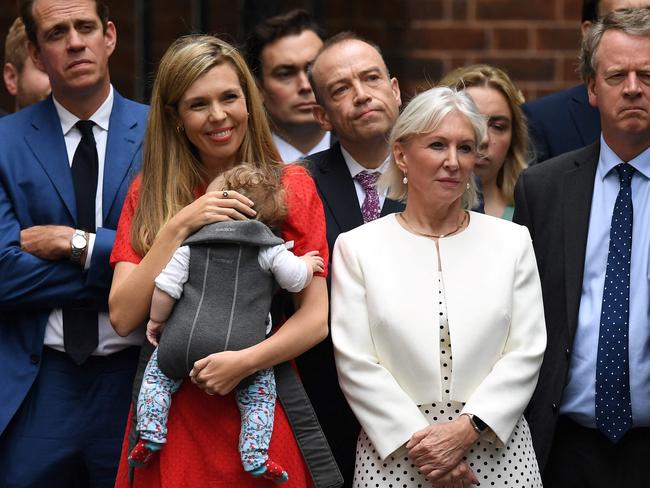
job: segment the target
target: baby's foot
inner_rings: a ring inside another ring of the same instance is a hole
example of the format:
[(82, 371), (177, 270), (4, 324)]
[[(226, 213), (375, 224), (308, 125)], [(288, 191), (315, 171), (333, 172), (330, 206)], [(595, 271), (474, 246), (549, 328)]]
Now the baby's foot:
[(288, 473), (284, 470), (282, 466), (268, 459), (264, 464), (250, 472), (255, 477), (263, 476), (262, 477), (273, 481), (277, 483), (283, 483), (289, 480)]
[(149, 464), (158, 451), (162, 448), (162, 444), (157, 443), (141, 439), (132, 450), (128, 457), (128, 464), (133, 467), (143, 467)]

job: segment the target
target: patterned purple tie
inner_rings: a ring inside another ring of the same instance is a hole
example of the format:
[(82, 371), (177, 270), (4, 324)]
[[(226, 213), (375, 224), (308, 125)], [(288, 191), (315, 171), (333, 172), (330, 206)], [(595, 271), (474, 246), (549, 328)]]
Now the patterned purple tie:
[(365, 193), (365, 198), (361, 207), (362, 216), (365, 223), (369, 222), (378, 218), (380, 214), (380, 207), (379, 196), (376, 187), (376, 182), (380, 175), (380, 172), (369, 172), (364, 170), (355, 176), (354, 179), (360, 183)]

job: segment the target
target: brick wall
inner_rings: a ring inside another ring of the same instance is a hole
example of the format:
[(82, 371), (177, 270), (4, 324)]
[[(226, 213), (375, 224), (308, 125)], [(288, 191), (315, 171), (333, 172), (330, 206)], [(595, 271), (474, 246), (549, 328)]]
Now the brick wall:
[[(312, 1), (305, 5), (318, 3), (323, 25), (330, 35), (344, 29), (351, 29), (379, 44), (382, 48), (392, 73), (399, 78), (403, 90), (407, 96), (434, 83), (448, 70), (461, 65), (478, 62), (491, 63), (506, 70), (529, 99), (573, 85), (578, 79), (575, 70), (578, 47), (581, 0), (323, 0), (316, 2)], [(191, 30), (191, 1), (179, 2), (175, 0), (157, 0), (152, 2), (150, 55), (152, 60), (147, 73), (138, 76), (136, 68), (134, 2), (126, 0), (107, 0), (118, 31), (118, 47), (111, 60), (111, 72), (114, 84), (126, 96), (138, 97), (137, 85), (155, 71), (155, 63), (173, 39)], [(207, 4), (210, 14), (206, 27), (207, 32), (225, 34), (232, 39), (243, 39), (239, 8), (243, 0), (213, 0)], [(16, 14), (14, 0), (0, 0), (0, 36), (4, 47), (4, 35)], [(0, 91), (0, 107), (10, 111), (13, 104), (3, 85)], [(282, 4), (289, 8), (302, 5), (299, 0), (285, 0)]]
[(404, 0), (397, 2), (355, 2), (352, 8), (347, 0), (328, 0), (326, 9), (327, 25), (330, 32), (350, 28), (380, 43), (392, 71), (399, 76), (402, 87), (408, 94), (431, 85), (449, 70), (462, 65), (481, 62), (489, 63), (506, 70), (529, 99), (574, 85), (580, 80), (575, 72), (580, 35), (579, 31), (581, 0)]

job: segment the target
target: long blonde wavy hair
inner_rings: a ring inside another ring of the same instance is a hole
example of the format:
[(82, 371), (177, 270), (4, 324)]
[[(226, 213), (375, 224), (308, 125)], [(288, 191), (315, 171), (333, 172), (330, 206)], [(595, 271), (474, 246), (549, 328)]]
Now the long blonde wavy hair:
[(182, 131), (177, 130), (178, 118), (178, 104), (183, 95), (195, 81), (215, 66), (228, 63), (235, 69), (243, 91), (249, 116), (248, 127), (236, 158), (236, 164), (245, 160), (256, 166), (274, 170), (279, 179), (282, 167), (278, 152), (273, 142), (262, 99), (255, 82), (242, 56), (233, 46), (218, 38), (206, 35), (189, 35), (177, 39), (167, 50), (161, 60), (154, 84), (143, 150), (142, 178), (139, 198), (131, 229), (131, 240), (134, 248), (141, 256), (147, 253), (161, 228), (177, 213), (195, 199), (195, 191), (206, 183), (207, 174), (195, 148)]
[(528, 156), (528, 145), (529, 139), (527, 122), (521, 106), (524, 101), (523, 95), (515, 86), (507, 74), (499, 68), (484, 64), (477, 64), (455, 69), (449, 73), (440, 80), (439, 85), (453, 88), (457, 90), (463, 90), (470, 87), (486, 87), (494, 89), (502, 94), (505, 98), (512, 115), (512, 140), (503, 165), (497, 174), (496, 183), (503, 197), (508, 205), (514, 205), (514, 190), (516, 182), (521, 172), (527, 167)]

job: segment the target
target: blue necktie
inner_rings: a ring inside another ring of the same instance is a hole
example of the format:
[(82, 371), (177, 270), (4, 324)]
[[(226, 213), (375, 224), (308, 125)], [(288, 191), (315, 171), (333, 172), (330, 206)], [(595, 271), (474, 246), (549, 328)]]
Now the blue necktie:
[(631, 180), (636, 168), (624, 163), (615, 167), (620, 179), (620, 188), (615, 204), (611, 223), (609, 247), (601, 314), (596, 373), (596, 423), (599, 430), (614, 443), (619, 441), (632, 424), (632, 418), (629, 381), (628, 339), (630, 270), (633, 222), (633, 208), (631, 190)]

